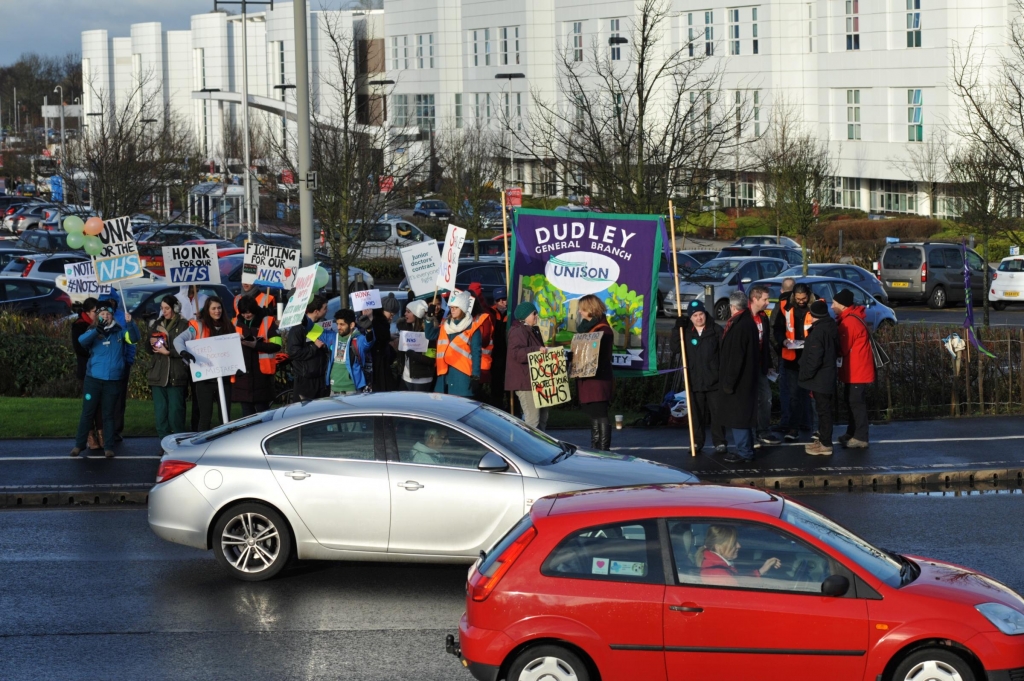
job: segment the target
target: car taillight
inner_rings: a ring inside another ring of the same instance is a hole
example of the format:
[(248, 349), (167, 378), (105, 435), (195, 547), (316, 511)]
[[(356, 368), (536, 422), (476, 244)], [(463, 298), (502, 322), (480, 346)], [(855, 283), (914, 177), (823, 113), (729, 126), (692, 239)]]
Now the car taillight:
[(998, 277), (998, 272), (994, 272), (992, 276), (992, 281), (995, 281)]
[(176, 460), (166, 460), (160, 462), (156, 478), (157, 483), (165, 482), (186, 472), (196, 466), (195, 463)]
[(923, 263), (921, 267), (921, 273), (920, 275), (921, 279), (922, 284), (923, 283), (927, 282), (927, 264)]
[(21, 274), (22, 277), (28, 277), (33, 268), (35, 264), (35, 260), (28, 260), (25, 268)]
[(536, 529), (531, 525), (512, 543), (503, 551), (495, 561), (489, 565), (485, 572), (480, 572), (475, 569), (468, 582), (468, 590), (473, 600), (479, 602), (487, 598), (504, 575), (511, 567), (514, 562), (523, 552), (537, 534)]
[(61, 292), (55, 299), (66, 304), (69, 309), (72, 307), (73, 303), (72, 299), (70, 297), (67, 293)]

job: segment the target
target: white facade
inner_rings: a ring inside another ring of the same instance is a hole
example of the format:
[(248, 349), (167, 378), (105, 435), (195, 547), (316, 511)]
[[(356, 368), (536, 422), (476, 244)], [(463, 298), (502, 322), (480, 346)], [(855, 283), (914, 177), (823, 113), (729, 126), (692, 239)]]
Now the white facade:
[[(822, 138), (830, 140), (840, 160), (837, 199), (843, 206), (870, 211), (930, 213), (923, 195), (897, 162), (910, 154), (909, 148), (937, 140), (958, 115), (958, 102), (949, 88), (955, 51), (973, 40), (973, 49), (990, 61), (1003, 50), (1013, 9), (1005, 0), (966, 0), (966, 4), (939, 0), (814, 0), (810, 2), (779, 0), (720, 5), (720, 0), (671, 0), (665, 49), (693, 49), (723, 71), (723, 107), (740, 98), (744, 105), (758, 109), (749, 127), (766, 128), (774, 102), (784, 98)], [(638, 4), (632, 0), (384, 0), (384, 12), (309, 13), (311, 104), (314, 115), (329, 114), (332, 79), (337, 79), (323, 22), (340, 19), (350, 31), (383, 40), (385, 73), (369, 76), (394, 85), (370, 86), (374, 92), (388, 91), (387, 124), (396, 128), (445, 129), (476, 120), (499, 127), (510, 116), (525, 123), (533, 96), (555, 99), (559, 50), (583, 49), (584, 59), (591, 59), (593, 49), (615, 51), (607, 39), (615, 34), (631, 40)], [(86, 114), (123, 99), (140, 72), (159, 74), (164, 99), (173, 112), (191, 117), (211, 156), (220, 143), (225, 119), (238, 116), (236, 104), (192, 99), (192, 92), (206, 88), (238, 93), (241, 88), (240, 18), (219, 13), (192, 16), (190, 31), (163, 31), (159, 24), (136, 24), (129, 38), (109, 38), (104, 30), (82, 33)], [(273, 85), (294, 84), (294, 51), (291, 4), (281, 4), (273, 11), (249, 16), (249, 92), (294, 104), (293, 90), (273, 90)], [(621, 61), (631, 59), (630, 43), (614, 53)], [(516, 177), (532, 183), (527, 163)], [(522, 74), (524, 78), (502, 79), (499, 74)]]

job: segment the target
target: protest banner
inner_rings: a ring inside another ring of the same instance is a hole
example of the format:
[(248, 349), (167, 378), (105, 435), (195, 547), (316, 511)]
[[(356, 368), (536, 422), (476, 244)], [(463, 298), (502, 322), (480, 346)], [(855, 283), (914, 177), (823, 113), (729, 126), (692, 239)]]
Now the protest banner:
[(89, 297), (97, 297), (109, 294), (113, 288), (109, 285), (97, 283), (93, 264), (91, 260), (87, 260), (64, 265), (65, 275), (57, 279), (57, 287), (69, 294), (73, 301), (81, 301)]
[(295, 273), (295, 290), (282, 315), (279, 322), (279, 328), (286, 328), (300, 324), (306, 313), (306, 308), (315, 287), (316, 276), (319, 265), (314, 264), (300, 269)]
[(467, 230), (453, 225), (449, 224), (441, 254), (441, 263), (437, 271), (435, 282), (435, 290), (453, 291), (457, 275), (459, 255), (466, 238)]
[(216, 246), (212, 244), (197, 245), (166, 246), (162, 248), (165, 276), (171, 284), (197, 284), (201, 283), (220, 284), (220, 271), (218, 263)]
[(352, 305), (353, 312), (360, 312), (367, 309), (378, 309), (382, 307), (380, 291), (376, 289), (371, 289), (362, 291), (356, 291), (349, 294)]
[(434, 241), (420, 242), (400, 249), (400, 255), (408, 283), (416, 297), (429, 296), (436, 287), (437, 276), (441, 263), (441, 256)]
[(509, 285), (509, 305), (512, 309), (521, 302), (534, 302), (539, 310), (541, 334), (546, 344), (568, 345), (579, 325), (578, 300), (585, 295), (594, 294), (606, 305), (608, 322), (614, 333), (613, 368), (619, 377), (657, 374), (656, 319), (658, 271), (666, 237), (663, 218), (657, 216), (578, 213), (570, 215), (561, 212), (518, 209), (515, 214), (512, 238), (512, 270)]
[(531, 380), (531, 389), (535, 406), (539, 408), (549, 407), (568, 402), (571, 398), (565, 356), (562, 348), (551, 348), (529, 353), (527, 357)]
[(399, 351), (407, 351), (426, 352), (429, 348), (429, 344), (424, 332), (404, 331), (399, 332)]
[(186, 348), (197, 359), (189, 365), (193, 382), (217, 379), (222, 418), (226, 422), (231, 419), (223, 383), (224, 377), (232, 377), (239, 371), (246, 372), (244, 358), (242, 353), (241, 338), (238, 334), (233, 333), (185, 342)]
[(243, 259), (242, 283), (256, 286), (288, 290), (293, 288), (300, 262), (300, 250), (251, 242), (247, 242)]
[(102, 232), (98, 235), (103, 245), (102, 251), (93, 260), (97, 281), (101, 284), (108, 284), (143, 276), (142, 267), (132, 229), (130, 217), (121, 217), (104, 221)]

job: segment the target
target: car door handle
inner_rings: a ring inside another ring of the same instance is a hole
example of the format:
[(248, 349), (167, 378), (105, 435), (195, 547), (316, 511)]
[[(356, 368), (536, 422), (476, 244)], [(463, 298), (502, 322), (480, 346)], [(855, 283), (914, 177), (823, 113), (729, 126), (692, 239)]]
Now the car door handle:
[(398, 483), (397, 482), (397, 486), (405, 489), (409, 491), (415, 491), (419, 489), (424, 488), (425, 486), (415, 481), (407, 481)]
[(688, 613), (698, 614), (703, 612), (703, 608), (695, 605), (673, 605), (668, 607), (670, 610), (679, 612)]
[(311, 476), (312, 475), (307, 473), (304, 471), (299, 470), (295, 471), (284, 472), (284, 476), (292, 478), (296, 480), (301, 480)]

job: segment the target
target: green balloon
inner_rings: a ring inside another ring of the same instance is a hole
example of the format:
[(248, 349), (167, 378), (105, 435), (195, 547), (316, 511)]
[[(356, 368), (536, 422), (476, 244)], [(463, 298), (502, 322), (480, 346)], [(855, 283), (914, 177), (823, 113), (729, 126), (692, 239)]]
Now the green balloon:
[(322, 268), (318, 268), (315, 277), (315, 281), (314, 290), (318, 290), (326, 286), (329, 281), (329, 277), (327, 272)]
[(87, 254), (94, 256), (98, 256), (103, 250), (103, 244), (101, 240), (98, 236), (84, 236), (84, 249)]
[(67, 243), (69, 248), (74, 249), (81, 249), (84, 245), (87, 237), (80, 232), (69, 232), (67, 238)]
[[(84, 222), (80, 217), (73, 215), (64, 219), (63, 226), (65, 231), (69, 234), (80, 234), (83, 232)], [(78, 249), (78, 246), (74, 247)]]

